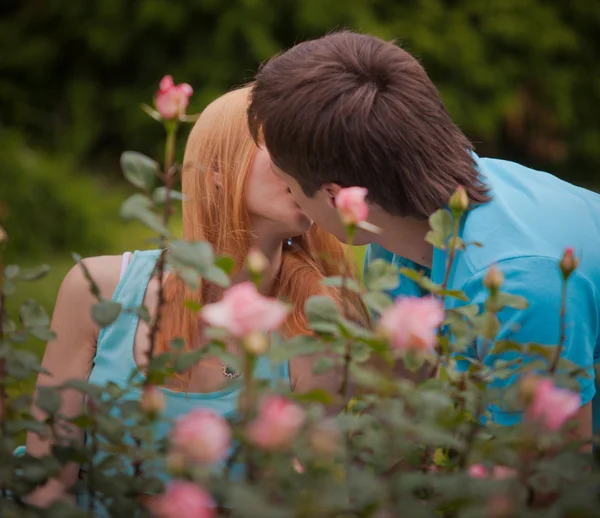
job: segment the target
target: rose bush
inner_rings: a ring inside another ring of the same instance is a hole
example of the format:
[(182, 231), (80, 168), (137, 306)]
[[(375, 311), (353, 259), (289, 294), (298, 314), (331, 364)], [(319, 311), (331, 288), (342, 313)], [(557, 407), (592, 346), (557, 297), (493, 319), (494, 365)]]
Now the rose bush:
[[(598, 462), (589, 446), (597, 444), (598, 437), (575, 441), (568, 435), (570, 419), (580, 406), (575, 380), (580, 374), (577, 367), (559, 357), (560, 347), (495, 341), (495, 316), (505, 307), (524, 308), (527, 302), (502, 292), (501, 273), (492, 268), (484, 280), (490, 296), (484, 304), (472, 305), (462, 292), (450, 291), (418, 272), (376, 260), (368, 268), (363, 286), (333, 278), (326, 282), (360, 293), (365, 303), (382, 317), (374, 330), (361, 328), (346, 318), (341, 308), (323, 296), (308, 300), (305, 311), (314, 334), (289, 340), (283, 347), (269, 348), (267, 331), (277, 330), (288, 312), (284, 303), (262, 297), (251, 282), (230, 287), (220, 302), (202, 308), (198, 318), (221, 329), (206, 329), (208, 344), (203, 351), (190, 351), (175, 340), (169, 353), (153, 356), (158, 318), (150, 321), (152, 342), (147, 376), (142, 380), (133, 375), (128, 389), (73, 380), (56, 389), (39, 389), (35, 403), (47, 416), (36, 420), (30, 412), (33, 396), (19, 392), (20, 383), (42, 370), (36, 358), (19, 346), (28, 335), (45, 341), (52, 338), (48, 317), (34, 300), (26, 301), (17, 314), (9, 314), (5, 301), (16, 293), (20, 282), (33, 282), (48, 272), (46, 266), (27, 271), (14, 264), (0, 265), (0, 508), (1, 517), (34, 516), (65, 517), (92, 516), (101, 505), (109, 516), (207, 517), (230, 516), (270, 518), (499, 517), (535, 516), (600, 517)], [(124, 152), (122, 162), (125, 177), (141, 191), (123, 202), (122, 217), (139, 220), (159, 234), (162, 251), (155, 270), (160, 278), (169, 267), (193, 286), (198, 275), (224, 286), (228, 283), (227, 261), (205, 252), (207, 244), (173, 240), (167, 224), (173, 199), (182, 197), (172, 189), (175, 174), (174, 141), (179, 123), (194, 118), (184, 114), (191, 88), (166, 77), (156, 98), (156, 109), (144, 107), (151, 116), (165, 125), (167, 137), (164, 167), (138, 153)], [(166, 441), (154, 441), (152, 430), (163, 420), (164, 398), (160, 384), (171, 375), (185, 372), (205, 355), (233, 361), (225, 350), (225, 340), (239, 342), (244, 389), (239, 403), (240, 417), (226, 420), (202, 409), (178, 419)], [(340, 366), (347, 374), (337, 394), (317, 390), (304, 394), (282, 393), (252, 378), (252, 366), (257, 354), (268, 354), (275, 363), (322, 350), (332, 353), (314, 366), (321, 373)], [(431, 216), (428, 240), (436, 246), (450, 248), (450, 258), (467, 245), (454, 234), (469, 202), (459, 188), (448, 207)], [(42, 510), (32, 506), (27, 497), (71, 461), (81, 465), (80, 479), (67, 492), (88, 498), (84, 509), (67, 497)], [(350, 235), (368, 216), (364, 190), (352, 188), (339, 193), (335, 202)], [(515, 351), (519, 357), (534, 355), (535, 362), (498, 362), (492, 369), (465, 352), (477, 340), (486, 340), (492, 351)], [(14, 452), (26, 431), (55, 439), (51, 454), (41, 459)], [(423, 299), (390, 300), (384, 291), (395, 288), (401, 274), (414, 280), (431, 295)], [(101, 327), (113, 323), (121, 311), (144, 312), (144, 308), (122, 308), (99, 297), (92, 314)], [(88, 409), (78, 417), (61, 415), (61, 392), (68, 389), (84, 393)], [(494, 425), (491, 405), (524, 414), (522, 422), (509, 429)], [(390, 374), (399, 360), (415, 371), (423, 366), (428, 375), (419, 383)], [(578, 265), (573, 250), (567, 250), (557, 274), (566, 282)], [(505, 391), (491, 389), (494, 380), (518, 375), (521, 381)], [(254, 255), (247, 264), (257, 284), (266, 265)], [(80, 428), (88, 439), (84, 444), (74, 441), (65, 426)], [(444, 313), (442, 299), (456, 297), (465, 304)], [(326, 417), (325, 406), (342, 402), (345, 408), (339, 415)], [(231, 477), (232, 464), (242, 465), (244, 477)], [(11, 244), (0, 227), (0, 251)], [(170, 478), (168, 482), (155, 469), (157, 462)], [(346, 400), (351, 384), (354, 397)], [(165, 185), (154, 186), (158, 176)], [(141, 397), (127, 397), (137, 390)], [(97, 293), (93, 278), (89, 287)]]

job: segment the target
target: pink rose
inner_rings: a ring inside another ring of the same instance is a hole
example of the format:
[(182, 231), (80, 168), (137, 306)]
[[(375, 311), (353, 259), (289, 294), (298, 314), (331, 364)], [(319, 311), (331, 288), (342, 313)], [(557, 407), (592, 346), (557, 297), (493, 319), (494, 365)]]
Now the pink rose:
[(224, 459), (227, 455), (231, 440), (231, 432), (228, 424), (225, 419), (213, 412), (203, 409), (197, 409), (179, 418), (172, 429), (170, 440), (172, 452), (192, 461), (203, 464), (212, 464)]
[(392, 347), (400, 353), (404, 353), (408, 351), (419, 352), (426, 352), (433, 351), (437, 342), (436, 330), (442, 323), (445, 317), (442, 303), (432, 298), (403, 297), (398, 299), (395, 304), (384, 311), (379, 322), (379, 327), (382, 333), (390, 340)]
[(569, 419), (577, 413), (581, 405), (581, 398), (578, 393), (568, 390), (559, 388), (555, 386), (551, 379), (541, 379), (533, 386), (533, 395), (532, 400), (525, 414), (526, 418), (539, 423), (546, 429), (552, 431), (560, 429), (565, 423)]
[(148, 506), (153, 515), (160, 518), (181, 518), (185, 517), (204, 518), (212, 518), (216, 516), (214, 503), (209, 494), (202, 488), (191, 482), (185, 481), (176, 481), (169, 484), (165, 492), (156, 498), (152, 499)]
[(258, 415), (250, 424), (247, 431), (247, 436), (250, 441), (263, 449), (272, 451), (277, 450), (284, 450), (290, 446), (298, 432), (304, 423), (305, 417), (304, 411), (295, 403), (282, 396), (274, 395), (265, 398), (260, 405)]
[(155, 105), (162, 118), (167, 120), (178, 118), (185, 114), (189, 101), (190, 96), (194, 93), (191, 86), (185, 83), (177, 85), (174, 84), (172, 76), (168, 75), (161, 80), (159, 90), (156, 95), (155, 100)]
[(288, 310), (285, 304), (278, 300), (262, 296), (257, 290), (255, 285), (250, 282), (245, 282), (234, 285), (226, 291), (223, 298), (220, 302), (206, 305), (200, 312), (201, 317), (210, 325), (227, 329), (233, 336), (241, 338), (254, 331), (261, 331), (265, 332), (274, 330), (280, 327), (288, 314)]
[(349, 187), (339, 191), (335, 198), (335, 204), (341, 220), (346, 225), (357, 225), (368, 218), (369, 208), (365, 200), (368, 193), (367, 188), (357, 187)]

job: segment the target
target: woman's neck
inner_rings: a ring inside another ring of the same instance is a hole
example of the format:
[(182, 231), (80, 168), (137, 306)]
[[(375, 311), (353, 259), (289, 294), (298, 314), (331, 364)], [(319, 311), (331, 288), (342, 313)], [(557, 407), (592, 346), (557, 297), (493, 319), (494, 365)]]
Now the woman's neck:
[[(280, 239), (254, 239), (250, 246), (259, 250), (264, 255), (268, 262), (268, 266), (262, 275), (262, 281), (259, 287), (260, 292), (264, 295), (268, 295), (272, 293), (273, 287), (281, 267), (283, 248), (283, 241)], [(244, 267), (232, 282), (236, 283), (241, 282), (249, 279), (249, 274)]]

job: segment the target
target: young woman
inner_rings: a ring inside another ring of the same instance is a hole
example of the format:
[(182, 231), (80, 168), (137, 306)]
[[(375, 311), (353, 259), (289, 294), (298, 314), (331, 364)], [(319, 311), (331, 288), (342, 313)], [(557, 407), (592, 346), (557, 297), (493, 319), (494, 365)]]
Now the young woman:
[[(270, 265), (264, 277), (263, 293), (290, 301), (294, 308), (280, 331), (283, 338), (310, 333), (303, 310), (305, 301), (312, 295), (325, 294), (340, 302), (339, 290), (321, 285), (324, 277), (353, 270), (344, 249), (335, 238), (313, 224), (294, 201), (285, 183), (272, 172), (267, 151), (256, 147), (249, 133), (246, 121), (249, 88), (242, 88), (222, 96), (207, 107), (196, 122), (186, 146), (183, 168), (183, 233), (187, 240), (208, 240), (217, 254), (231, 255), (236, 265), (235, 282), (243, 276), (242, 267), (249, 248), (256, 247), (266, 256)], [(59, 291), (52, 322), (57, 339), (48, 344), (42, 364), (52, 375), (39, 375), (38, 386), (60, 385), (69, 379), (78, 378), (101, 384), (111, 381), (124, 386), (133, 369), (143, 367), (149, 346), (149, 326), (132, 313), (124, 313), (110, 326), (100, 330), (92, 319), (90, 309), (95, 302), (81, 268), (76, 265), (66, 276)], [(155, 314), (159, 287), (157, 278), (152, 275), (159, 251), (153, 250), (118, 256), (93, 257), (84, 261), (104, 296), (119, 302), (125, 307), (146, 306), (151, 314)], [(226, 416), (235, 412), (240, 385), (229, 379), (236, 376), (215, 358), (198, 362), (182, 379), (169, 380), (164, 388), (166, 399), (166, 417), (175, 418), (196, 408), (207, 408)], [(181, 280), (170, 274), (164, 283), (166, 298), (157, 352), (168, 350), (171, 339), (181, 336), (191, 348), (203, 348), (203, 335), (197, 313), (183, 305), (186, 300), (208, 303), (218, 300), (221, 291), (204, 281), (197, 292), (190, 291)], [(295, 391), (308, 391), (318, 386), (335, 391), (341, 383), (337, 374), (314, 375), (311, 368), (316, 357), (298, 357), (283, 365), (270, 365), (267, 358), (261, 357), (256, 374), (276, 383), (283, 383)], [(80, 467), (73, 465), (31, 496), (37, 505), (47, 505), (75, 482)], [(84, 396), (73, 391), (64, 393), (61, 412), (67, 416), (80, 415), (84, 406)], [(369, 324), (368, 313), (356, 295), (350, 293), (347, 302), (351, 318), (363, 324)], [(50, 443), (31, 433), (27, 440), (27, 452), (36, 456), (44, 455), (50, 448)], [(157, 432), (158, 437), (169, 432), (165, 423)]]

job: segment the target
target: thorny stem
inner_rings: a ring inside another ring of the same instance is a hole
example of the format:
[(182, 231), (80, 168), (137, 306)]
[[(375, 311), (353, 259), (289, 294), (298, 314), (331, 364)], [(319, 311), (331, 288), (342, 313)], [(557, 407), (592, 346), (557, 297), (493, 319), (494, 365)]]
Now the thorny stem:
[[(175, 139), (177, 127), (176, 123), (166, 125), (167, 135), (165, 146), (165, 156), (164, 173), (165, 195), (163, 215), (163, 225), (166, 231), (160, 237), (160, 244), (161, 252), (155, 268), (155, 272), (159, 283), (158, 292), (158, 300), (156, 313), (149, 334), (149, 338), (150, 344), (148, 354), (148, 363), (149, 367), (154, 356), (154, 352), (158, 333), (159, 332), (163, 308), (166, 302), (163, 283), (166, 264), (166, 257), (168, 241), (168, 236), (166, 232), (171, 211), (171, 193), (173, 185), (174, 175), (173, 166), (175, 150)], [(151, 384), (149, 377), (146, 377), (145, 384)]]
[(88, 503), (88, 511), (91, 516), (95, 516), (94, 510), (95, 492), (94, 484), (95, 480), (94, 465), (94, 460), (97, 455), (97, 442), (95, 426), (92, 426), (90, 430), (91, 459), (89, 464), (89, 468), (87, 484), (89, 502)]
[(562, 286), (561, 300), (560, 315), (560, 334), (559, 341), (549, 372), (550, 374), (554, 374), (558, 366), (558, 363), (563, 350), (566, 337), (566, 309), (567, 287), (567, 279), (565, 279)]
[[(346, 344), (344, 358), (344, 365), (343, 376), (339, 391), (340, 395), (345, 398), (346, 398), (349, 386), (349, 371), (352, 358), (351, 349), (352, 341), (348, 340)], [(342, 314), (345, 318), (347, 314), (347, 298), (348, 293), (347, 280), (350, 275), (347, 260), (345, 263), (341, 286), (342, 310)], [(355, 230), (352, 226), (347, 229), (347, 246), (351, 248)]]
[[(253, 393), (252, 389), (253, 377), (253, 358), (251, 354), (244, 351), (243, 360), (244, 389), (240, 395), (239, 404), (242, 417), (243, 426), (247, 426), (250, 420), (251, 413), (253, 406)], [(252, 448), (247, 445), (244, 458), (245, 464), (245, 476), (248, 482), (252, 482), (253, 478), (253, 464), (251, 456)]]
[(479, 396), (477, 406), (473, 421), (465, 437), (465, 441), (466, 447), (461, 456), (459, 462), (459, 468), (463, 469), (466, 467), (469, 457), (474, 445), (477, 433), (481, 427), (480, 418), (483, 411), (483, 398)]
[[(148, 369), (151, 369), (151, 365), (154, 355), (158, 333), (160, 329), (163, 310), (166, 301), (164, 289), (164, 277), (166, 266), (166, 258), (168, 242), (168, 225), (171, 212), (171, 194), (175, 172), (173, 167), (174, 161), (177, 126), (177, 122), (168, 122), (166, 126), (165, 160), (163, 176), (165, 191), (164, 205), (162, 219), (164, 230), (160, 237), (160, 246), (161, 252), (154, 271), (158, 280), (158, 296), (156, 313), (152, 322), (149, 333), (149, 347), (147, 360)], [(141, 477), (143, 472), (141, 460), (137, 459), (132, 463), (136, 477)], [(144, 385), (148, 386), (152, 385), (152, 378), (149, 371), (144, 381)], [(136, 440), (136, 446), (141, 449), (141, 442)]]
[[(450, 241), (450, 246), (447, 264), (446, 265), (445, 277), (442, 285), (441, 304), (444, 306), (446, 296), (446, 292), (453, 264), (456, 254), (461, 214), (453, 213), (454, 225), (452, 235)], [(433, 365), (432, 369), (429, 374), (428, 378), (433, 378), (436, 374), (441, 361), (443, 351), (441, 346), (438, 346), (437, 354), (437, 358)], [(438, 337), (441, 337), (442, 333), (442, 325), (438, 330)]]

